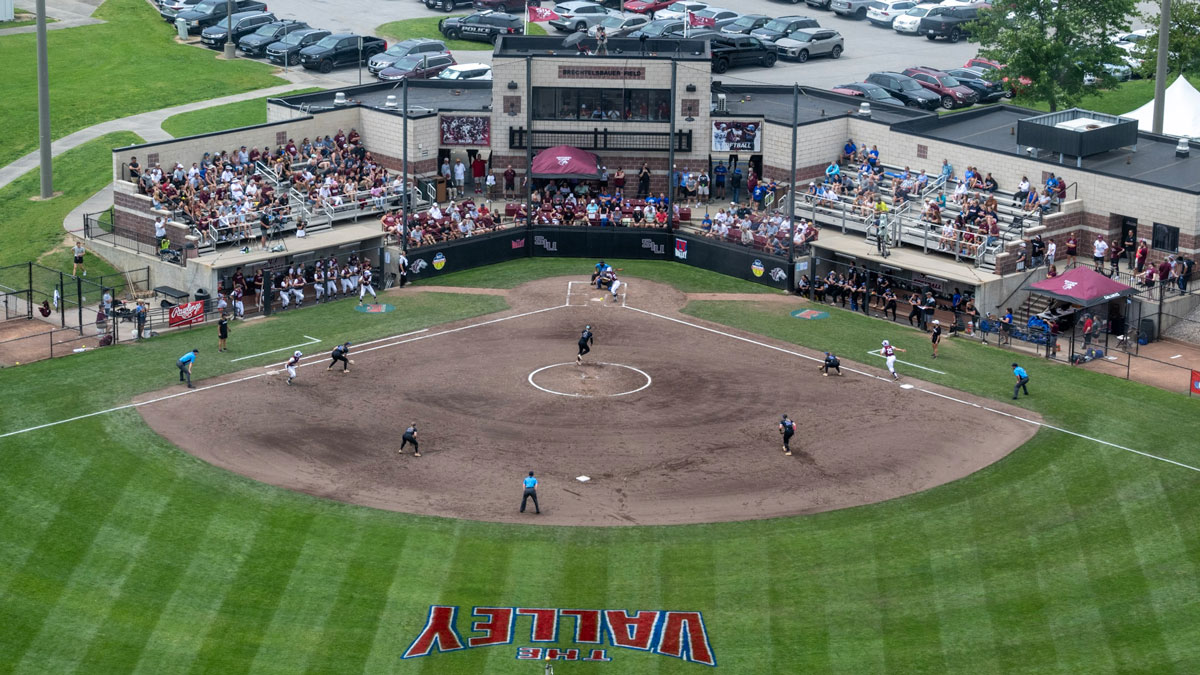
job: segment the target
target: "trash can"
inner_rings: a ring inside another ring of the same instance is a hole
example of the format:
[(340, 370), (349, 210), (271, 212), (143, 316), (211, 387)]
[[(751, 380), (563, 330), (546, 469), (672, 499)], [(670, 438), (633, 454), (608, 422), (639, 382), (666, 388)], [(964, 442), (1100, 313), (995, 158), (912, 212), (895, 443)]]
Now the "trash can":
[(204, 301), (204, 309), (205, 313), (209, 312), (211, 308), (211, 296), (203, 289), (197, 289), (192, 297), (196, 301)]
[(1148, 344), (1156, 339), (1156, 326), (1153, 318), (1142, 318), (1139, 324), (1139, 344)]
[(447, 201), (447, 182), (443, 176), (439, 175), (435, 179), (437, 202), (442, 203)]
[(177, 30), (178, 37), (183, 41), (187, 41), (189, 38), (188, 26), (186, 21), (182, 19), (176, 19), (174, 23)]

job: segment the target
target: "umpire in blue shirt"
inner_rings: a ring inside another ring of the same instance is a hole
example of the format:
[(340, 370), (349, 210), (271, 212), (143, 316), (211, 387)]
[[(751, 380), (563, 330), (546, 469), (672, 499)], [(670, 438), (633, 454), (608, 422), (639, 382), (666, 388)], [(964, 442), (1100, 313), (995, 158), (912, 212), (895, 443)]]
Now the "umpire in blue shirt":
[(194, 349), (180, 357), (177, 363), (180, 372), (179, 379), (180, 383), (186, 381), (188, 388), (195, 388), (191, 382), (191, 371), (197, 355), (200, 350)]
[(1017, 380), (1016, 384), (1014, 386), (1014, 391), (1013, 400), (1017, 400), (1019, 393), (1022, 389), (1027, 397), (1028, 395), (1027, 384), (1029, 380), (1028, 374), (1024, 368), (1020, 367), (1017, 363), (1012, 363), (1013, 373)]
[(534, 476), (534, 471), (529, 471), (528, 476), (523, 480), (524, 490), (520, 512), (525, 513), (527, 501), (532, 498), (535, 509), (535, 513), (540, 514), (540, 510), (537, 497), (536, 488), (538, 481)]

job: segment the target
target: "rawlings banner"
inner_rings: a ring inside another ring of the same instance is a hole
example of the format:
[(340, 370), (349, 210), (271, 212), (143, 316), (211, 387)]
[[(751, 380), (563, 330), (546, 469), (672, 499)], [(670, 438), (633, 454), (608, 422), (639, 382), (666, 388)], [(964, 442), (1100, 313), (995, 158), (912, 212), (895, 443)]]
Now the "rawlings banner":
[(691, 27), (715, 27), (715, 17), (704, 17), (690, 11), (688, 13), (688, 20)]
[(712, 121), (712, 150), (716, 152), (731, 152), (742, 151), (761, 152), (762, 142), (760, 130), (762, 125), (757, 122), (721, 121)]
[(184, 326), (205, 321), (204, 301), (193, 301), (174, 306), (169, 309), (168, 318), (168, 325), (171, 327)]
[(546, 22), (562, 18), (555, 12), (552, 9), (538, 6), (528, 6), (528, 21), (533, 23), (540, 22)]
[(1200, 395), (1200, 371), (1192, 370), (1191, 373), (1191, 383), (1189, 393), (1190, 394)]

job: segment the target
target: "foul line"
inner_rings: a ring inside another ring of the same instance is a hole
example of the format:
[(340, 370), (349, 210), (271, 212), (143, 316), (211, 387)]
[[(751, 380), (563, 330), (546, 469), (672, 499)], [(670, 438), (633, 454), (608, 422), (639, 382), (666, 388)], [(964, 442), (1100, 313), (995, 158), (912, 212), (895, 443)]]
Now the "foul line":
[[(945, 372), (923, 366), (913, 363), (898, 359), (897, 362), (910, 366), (918, 368), (935, 373), (945, 375)], [(881, 350), (867, 351), (868, 354), (881, 357), (882, 358), (887, 358), (881, 354)]]
[(231, 362), (235, 362), (287, 350), (321, 342), (321, 340), (311, 336), (303, 335), (301, 336), (307, 338), (307, 342), (301, 343), (294, 345), (267, 351), (252, 355), (231, 359)]
[[(1148, 453), (1049, 424), (968, 401), (920, 387), (914, 387), (917, 391), (1001, 415), (1035, 426), (1052, 430), (1110, 447), (1167, 463), (1200, 473), (1200, 468), (1174, 460)], [(766, 343), (709, 327), (634, 307), (626, 306), (631, 310), (698, 329), (817, 362), (824, 362), (821, 359)], [(846, 367), (846, 370), (878, 380), (890, 383), (890, 379)]]
[[(198, 387), (140, 402), (127, 404), (13, 431), (0, 434), (0, 438), (15, 436), (80, 420), (124, 410), (136, 408), (229, 385), (248, 381), (274, 374), (279, 371), (265, 371), (229, 381)], [(561, 308), (566, 305), (557, 305), (552, 307), (526, 312), (450, 329), (426, 335), (420, 335), (396, 342), (391, 342), (360, 350), (355, 350), (353, 354), (365, 353), (393, 346), (453, 333), (532, 315)], [(407, 333), (388, 337), (361, 343), (370, 344), (394, 340), (405, 335), (412, 335), (416, 333)], [(298, 366), (303, 367), (320, 365), (322, 361), (316, 360)]]

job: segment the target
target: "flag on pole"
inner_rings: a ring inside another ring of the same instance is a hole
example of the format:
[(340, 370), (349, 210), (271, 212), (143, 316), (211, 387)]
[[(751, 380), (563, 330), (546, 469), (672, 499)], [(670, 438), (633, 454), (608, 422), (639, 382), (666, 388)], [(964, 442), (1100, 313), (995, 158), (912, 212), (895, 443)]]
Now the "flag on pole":
[(701, 16), (689, 10), (688, 15), (688, 22), (691, 27), (715, 27), (715, 17), (707, 17)]
[(528, 22), (546, 22), (562, 18), (558, 14), (551, 9), (532, 5), (528, 7)]

